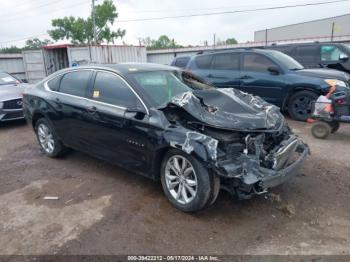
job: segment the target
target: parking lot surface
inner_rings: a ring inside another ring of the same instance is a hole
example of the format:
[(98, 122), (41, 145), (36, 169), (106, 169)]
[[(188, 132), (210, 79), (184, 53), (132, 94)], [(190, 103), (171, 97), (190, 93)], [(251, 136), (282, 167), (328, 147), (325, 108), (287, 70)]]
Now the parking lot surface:
[[(295, 132), (309, 144), (312, 154), (297, 177), (283, 185), (272, 190), (273, 194), (268, 198), (261, 196), (248, 200), (240, 201), (232, 198), (225, 192), (221, 192), (215, 204), (207, 210), (194, 214), (187, 214), (173, 208), (163, 194), (160, 184), (89, 156), (75, 151), (70, 152), (60, 159), (51, 159), (42, 155), (31, 128), (21, 121), (0, 125), (0, 132), (0, 240), (0, 254), (218, 254), (350, 254), (350, 126), (343, 125), (337, 133), (324, 140), (317, 140), (311, 136), (309, 124), (289, 121)], [(55, 199), (44, 199), (51, 196)]]

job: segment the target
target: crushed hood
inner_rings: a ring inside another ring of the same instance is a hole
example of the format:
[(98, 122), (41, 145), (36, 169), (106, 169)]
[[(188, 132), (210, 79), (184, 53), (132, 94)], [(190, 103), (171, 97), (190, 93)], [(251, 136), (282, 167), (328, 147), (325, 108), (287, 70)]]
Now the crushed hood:
[(219, 88), (221, 89), (199, 90), (195, 90), (186, 92), (174, 97), (165, 107), (172, 105), (175, 105), (182, 108), (193, 117), (206, 125), (218, 128), (238, 130), (275, 130), (279, 128), (284, 120), (279, 108), (266, 102), (260, 98), (237, 90), (232, 88)]

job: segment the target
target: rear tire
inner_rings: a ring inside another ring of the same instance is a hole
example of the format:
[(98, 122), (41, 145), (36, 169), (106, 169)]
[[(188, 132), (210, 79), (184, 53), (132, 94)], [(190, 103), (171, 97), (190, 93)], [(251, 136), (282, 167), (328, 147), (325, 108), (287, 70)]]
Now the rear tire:
[(217, 183), (220, 182), (219, 178), (213, 176), (198, 160), (178, 149), (171, 149), (164, 157), (163, 161), (162, 161), (160, 173), (163, 190), (171, 204), (177, 208), (185, 212), (196, 212), (208, 206), (214, 202), (219, 192)]
[(315, 93), (310, 91), (304, 90), (305, 91), (300, 91), (294, 94), (289, 98), (288, 103), (288, 112), (291, 118), (295, 120), (301, 121), (305, 121), (311, 116), (312, 106), (312, 102), (316, 101), (317, 97), (319, 96)]
[(63, 154), (65, 152), (65, 148), (64, 146), (57, 136), (49, 122), (44, 118), (40, 118), (35, 124), (35, 131), (41, 150), (46, 156), (54, 158), (59, 156)]
[(313, 123), (311, 129), (312, 134), (315, 138), (324, 139), (328, 137), (331, 133), (332, 128), (331, 128), (330, 124), (327, 123), (322, 121), (318, 121)]

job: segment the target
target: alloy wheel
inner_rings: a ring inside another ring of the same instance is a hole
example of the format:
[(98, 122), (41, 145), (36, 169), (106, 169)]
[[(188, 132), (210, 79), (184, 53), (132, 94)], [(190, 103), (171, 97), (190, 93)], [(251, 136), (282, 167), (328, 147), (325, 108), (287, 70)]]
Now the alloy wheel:
[(195, 171), (191, 163), (184, 157), (180, 155), (174, 155), (168, 159), (165, 169), (165, 179), (166, 185), (168, 190), (172, 196), (178, 203), (183, 204), (187, 204), (191, 202), (195, 197), (197, 193), (197, 186), (198, 188), (197, 177)]
[(52, 132), (51, 132), (49, 127), (43, 123), (42, 123), (38, 126), (37, 130), (38, 138), (41, 146), (45, 152), (49, 154), (53, 153), (53, 152), (55, 148), (55, 143), (54, 141)]

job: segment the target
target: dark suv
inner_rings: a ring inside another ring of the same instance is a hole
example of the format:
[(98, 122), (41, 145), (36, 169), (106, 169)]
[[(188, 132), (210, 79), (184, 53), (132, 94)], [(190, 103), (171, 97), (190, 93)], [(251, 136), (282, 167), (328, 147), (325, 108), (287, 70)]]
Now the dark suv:
[(292, 57), (300, 63), (306, 68), (328, 68), (335, 69), (349, 73), (350, 73), (350, 44), (334, 43), (309, 43), (305, 44), (279, 45), (268, 47), (270, 49), (280, 51)]
[(349, 88), (350, 76), (346, 73), (335, 70), (327, 69), (306, 69), (299, 63), (289, 56), (278, 51), (261, 49), (238, 49), (236, 50), (217, 52), (200, 55), (192, 57), (186, 68), (204, 79), (209, 83), (219, 88), (232, 87), (261, 97), (265, 100), (280, 107), (283, 110), (287, 110), (293, 119), (305, 121), (311, 113), (311, 107), (312, 101), (315, 101), (319, 95), (327, 93), (330, 87), (330, 83), (336, 83), (338, 90), (340, 90), (348, 92)]

